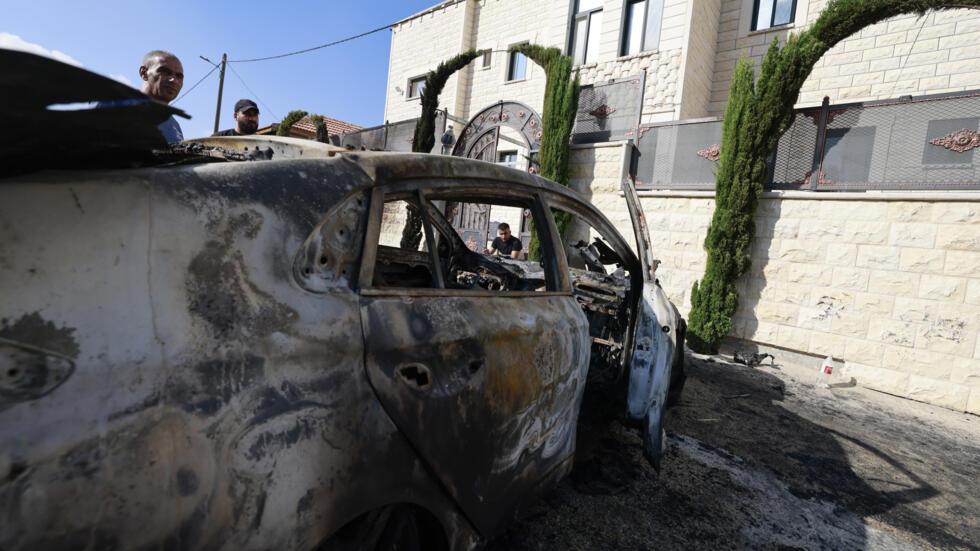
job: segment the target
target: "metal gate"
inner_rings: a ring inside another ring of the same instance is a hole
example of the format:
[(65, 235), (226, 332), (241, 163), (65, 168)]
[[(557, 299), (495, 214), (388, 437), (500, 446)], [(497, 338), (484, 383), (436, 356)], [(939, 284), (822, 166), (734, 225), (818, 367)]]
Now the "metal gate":
[[(497, 163), (497, 148), (501, 135), (501, 127), (508, 127), (517, 130), (530, 154), (534, 152), (540, 147), (541, 131), (541, 120), (539, 115), (527, 105), (516, 102), (500, 102), (478, 112), (463, 128), (453, 150), (453, 155)], [(490, 235), (490, 205), (469, 203), (465, 204), (451, 203), (446, 206), (447, 218), (471, 250), (482, 252)], [(527, 217), (522, 217), (521, 226), (516, 233), (525, 243), (530, 234)]]

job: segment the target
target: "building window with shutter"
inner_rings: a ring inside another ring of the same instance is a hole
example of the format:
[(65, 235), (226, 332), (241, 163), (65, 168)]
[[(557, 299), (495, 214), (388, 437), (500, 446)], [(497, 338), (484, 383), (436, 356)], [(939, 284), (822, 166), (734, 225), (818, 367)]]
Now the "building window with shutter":
[(663, 0), (626, 0), (620, 55), (623, 56), (636, 54), (645, 51), (658, 49), (663, 9)]
[(789, 24), (794, 21), (796, 8), (796, 0), (754, 0), (752, 25), (751, 29), (754, 31), (777, 27)]
[(602, 0), (575, 0), (570, 39), (570, 49), (572, 53), (573, 63), (577, 65), (592, 63), (596, 62), (598, 58), (602, 19)]
[(407, 87), (407, 95), (408, 99), (418, 98), (421, 94), (425, 87), (425, 76), (421, 76), (410, 79)]

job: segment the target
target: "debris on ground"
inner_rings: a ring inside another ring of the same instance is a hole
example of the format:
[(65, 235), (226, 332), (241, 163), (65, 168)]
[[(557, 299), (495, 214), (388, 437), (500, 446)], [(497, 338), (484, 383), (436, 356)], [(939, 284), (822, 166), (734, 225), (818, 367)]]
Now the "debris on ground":
[(776, 368), (774, 362), (775, 358), (772, 354), (766, 353), (753, 353), (747, 356), (743, 355), (736, 351), (733, 355), (733, 361), (738, 364), (745, 365), (749, 367), (755, 367), (761, 365), (764, 360), (768, 358), (770, 361), (770, 367)]
[[(613, 424), (589, 456), (578, 458), (574, 474), (533, 508), (531, 516), (520, 521), (488, 547), (492, 550), (636, 550), (705, 548), (728, 549), (975, 549), (980, 547), (980, 481), (976, 467), (980, 462), (980, 425), (974, 417), (857, 388), (816, 392), (814, 384), (796, 381), (783, 374), (746, 368), (715, 356), (715, 361), (689, 357), (687, 384), (680, 404), (668, 413), (669, 442), (659, 476), (642, 458), (642, 443), (629, 429)], [(747, 395), (734, 401), (726, 398), (734, 395)]]

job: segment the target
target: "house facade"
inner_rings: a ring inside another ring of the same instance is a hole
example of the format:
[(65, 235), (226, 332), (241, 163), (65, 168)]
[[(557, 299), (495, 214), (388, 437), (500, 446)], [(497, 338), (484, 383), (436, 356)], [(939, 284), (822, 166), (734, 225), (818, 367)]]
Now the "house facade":
[[(751, 272), (740, 282), (741, 302), (732, 336), (747, 346), (775, 347), (817, 365), (828, 354), (838, 362), (838, 371), (865, 387), (980, 415), (980, 111), (980, 11), (953, 11), (898, 17), (867, 28), (840, 43), (820, 60), (800, 93), (797, 121), (781, 142), (771, 186), (760, 201)], [(571, 186), (586, 193), (628, 235), (629, 221), (619, 189), (622, 178), (632, 178), (639, 187), (661, 266), (658, 275), (669, 295), (687, 314), (692, 283), (703, 273), (705, 256), (702, 245), (714, 204), (710, 175), (733, 68), (740, 55), (759, 63), (770, 43), (807, 27), (828, 3), (823, 0), (449, 0), (393, 26), (384, 117), (391, 122), (417, 118), (424, 75), (444, 60), (470, 48), (484, 53), (448, 81), (439, 101), (457, 132), (475, 116), (503, 101), (542, 111), (545, 71), (508, 47), (524, 42), (556, 47), (573, 57), (578, 77), (595, 102), (593, 122), (628, 112), (637, 120), (628, 130), (598, 133), (606, 138), (573, 141)], [(525, 169), (533, 147), (511, 130), (502, 129), (491, 160)]]

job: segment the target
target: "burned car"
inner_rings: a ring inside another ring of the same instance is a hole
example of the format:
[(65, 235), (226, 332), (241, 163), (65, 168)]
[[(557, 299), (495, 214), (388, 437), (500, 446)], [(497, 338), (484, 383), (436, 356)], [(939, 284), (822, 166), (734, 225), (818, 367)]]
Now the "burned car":
[[(536, 176), (485, 162), (436, 155), (344, 152), (328, 145), (285, 138), (248, 137), (193, 140), (168, 149), (153, 129), (175, 109), (155, 104), (99, 109), (51, 110), (50, 105), (133, 97), (139, 93), (83, 70), (27, 54), (2, 53), (6, 117), (43, 117), (47, 129), (88, 128), (86, 141), (40, 132), (0, 143), (0, 291), (0, 545), (1, 549), (468, 549), (480, 546), (533, 499), (569, 473), (581, 424), (623, 418), (641, 430), (647, 457), (656, 464), (664, 446), (663, 417), (669, 396), (683, 384), (683, 321), (658, 284), (638, 198), (627, 181), (623, 190), (633, 218), (638, 256), (602, 213), (577, 193)], [(541, 255), (526, 261), (501, 260), (473, 250), (463, 239), (461, 213), (496, 209), (531, 218)], [(40, 72), (48, 84), (29, 94), (11, 93)], [(405, 239), (409, 212), (422, 222), (417, 239)], [(569, 227), (560, 234), (556, 217)]]

